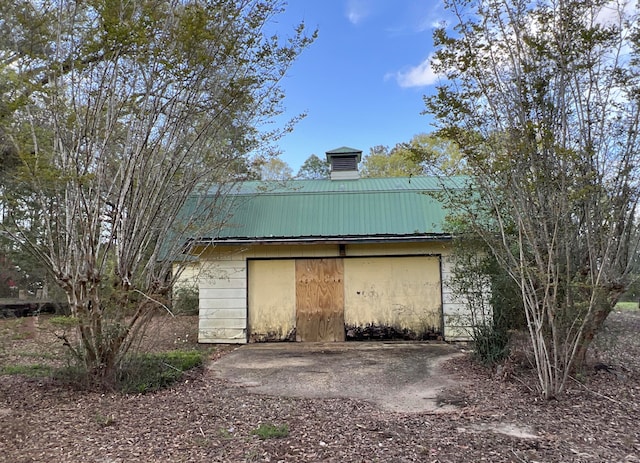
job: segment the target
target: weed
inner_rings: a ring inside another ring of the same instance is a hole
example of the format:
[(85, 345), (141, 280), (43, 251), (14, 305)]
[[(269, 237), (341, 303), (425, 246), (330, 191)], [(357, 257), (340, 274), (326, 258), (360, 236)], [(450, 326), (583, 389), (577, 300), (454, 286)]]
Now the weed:
[(21, 351), (16, 353), (16, 355), (22, 358), (32, 358), (46, 360), (55, 360), (59, 355), (49, 352), (37, 351), (38, 352), (25, 351)]
[(223, 428), (219, 428), (218, 431), (218, 435), (222, 438), (224, 439), (228, 439), (233, 438), (233, 428), (229, 429)]
[(100, 413), (96, 413), (95, 420), (99, 427), (103, 428), (114, 425), (116, 422), (115, 418), (111, 415), (104, 415)]
[(36, 378), (41, 377), (46, 377), (51, 375), (51, 367), (46, 365), (38, 364), (31, 365), (13, 365), (3, 366), (0, 370), (0, 374), (7, 375), (22, 375)]
[(485, 323), (477, 325), (473, 329), (474, 352), (476, 357), (483, 363), (487, 365), (493, 365), (506, 358), (509, 352), (509, 337), (507, 332), (494, 324)]
[(68, 316), (56, 316), (55, 317), (51, 317), (48, 321), (52, 326), (66, 330), (69, 329), (74, 328), (78, 325), (79, 321), (76, 317)]
[(14, 341), (16, 341), (25, 340), (30, 338), (29, 334), (24, 332), (13, 332), (10, 339)]
[(287, 424), (279, 425), (275, 425), (268, 423), (264, 423), (250, 433), (253, 435), (255, 435), (262, 440), (274, 438), (283, 438), (289, 436), (289, 428)]

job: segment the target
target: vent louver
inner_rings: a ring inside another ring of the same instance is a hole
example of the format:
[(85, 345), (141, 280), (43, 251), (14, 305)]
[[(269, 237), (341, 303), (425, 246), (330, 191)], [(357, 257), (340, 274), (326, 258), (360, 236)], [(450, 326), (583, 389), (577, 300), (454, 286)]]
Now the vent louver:
[(355, 155), (353, 156), (348, 156), (336, 158), (335, 156), (332, 160), (331, 170), (338, 171), (353, 171), (357, 170), (357, 160)]

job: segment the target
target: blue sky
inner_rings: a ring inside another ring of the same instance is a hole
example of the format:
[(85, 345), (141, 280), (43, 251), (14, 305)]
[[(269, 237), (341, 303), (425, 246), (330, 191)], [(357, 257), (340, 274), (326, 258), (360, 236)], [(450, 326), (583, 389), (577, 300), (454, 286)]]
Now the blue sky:
[(311, 153), (323, 157), (326, 151), (342, 146), (360, 149), (366, 154), (372, 146), (381, 145), (393, 146), (397, 143), (408, 141), (416, 134), (432, 131), (430, 116), (420, 115), (424, 108), (423, 95), (433, 92), (435, 79), (428, 65), (429, 57), (433, 49), (432, 33), (434, 26), (445, 18), (440, 0), (290, 0), (285, 13), (277, 16), (275, 27), (279, 34), (286, 36), (295, 24), (303, 20), (310, 29), (318, 28), (319, 37), (296, 61), (282, 83), (285, 94), (286, 117), (305, 112), (308, 116), (297, 124), (293, 132), (281, 139), (277, 144), (282, 152), (281, 158), (291, 166), (295, 172)]

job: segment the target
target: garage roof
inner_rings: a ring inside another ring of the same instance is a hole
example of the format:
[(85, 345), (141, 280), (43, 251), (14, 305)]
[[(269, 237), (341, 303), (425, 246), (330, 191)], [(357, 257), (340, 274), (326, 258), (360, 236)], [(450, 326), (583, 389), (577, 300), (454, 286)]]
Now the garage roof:
[[(464, 184), (464, 178), (407, 177), (399, 178), (345, 180), (292, 180), (284, 182), (271, 182), (253, 181), (240, 183), (225, 200), (225, 208), (229, 213), (226, 223), (215, 235), (193, 238), (197, 242), (236, 243), (334, 241), (409, 240), (442, 239), (449, 237), (444, 228), (446, 211), (433, 193), (443, 191), (444, 185), (455, 187)], [(208, 194), (213, 198), (217, 189), (212, 189)]]

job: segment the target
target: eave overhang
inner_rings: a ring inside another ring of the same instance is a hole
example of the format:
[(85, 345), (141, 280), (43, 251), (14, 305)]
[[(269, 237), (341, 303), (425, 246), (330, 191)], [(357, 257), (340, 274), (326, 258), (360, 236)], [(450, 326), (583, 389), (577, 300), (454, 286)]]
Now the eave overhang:
[(232, 238), (205, 238), (190, 240), (186, 247), (209, 246), (254, 245), (283, 245), (336, 244), (362, 244), (385, 243), (405, 243), (420, 242), (449, 241), (453, 238), (451, 234), (438, 234), (420, 235), (394, 235), (360, 236), (320, 237), (280, 237), (240, 238), (236, 237)]

